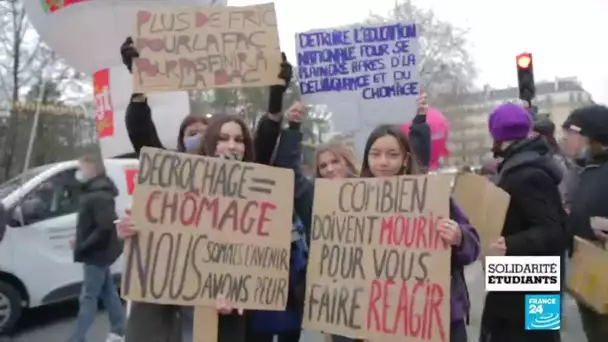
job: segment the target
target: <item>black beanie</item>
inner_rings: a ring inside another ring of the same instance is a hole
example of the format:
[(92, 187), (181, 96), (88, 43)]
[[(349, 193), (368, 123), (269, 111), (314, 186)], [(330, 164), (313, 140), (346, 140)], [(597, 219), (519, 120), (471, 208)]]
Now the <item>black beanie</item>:
[(590, 140), (608, 146), (608, 107), (600, 105), (590, 105), (574, 110), (564, 122), (562, 128), (576, 131)]

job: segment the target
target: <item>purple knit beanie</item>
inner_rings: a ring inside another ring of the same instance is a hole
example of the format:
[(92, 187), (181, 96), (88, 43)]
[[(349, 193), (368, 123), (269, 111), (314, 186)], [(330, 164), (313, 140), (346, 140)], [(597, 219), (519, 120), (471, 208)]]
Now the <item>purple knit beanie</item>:
[(511, 103), (506, 103), (495, 108), (490, 115), (488, 123), (489, 130), (492, 137), (495, 142), (515, 141), (525, 139), (529, 134), (532, 128), (532, 118), (526, 109), (519, 105)]

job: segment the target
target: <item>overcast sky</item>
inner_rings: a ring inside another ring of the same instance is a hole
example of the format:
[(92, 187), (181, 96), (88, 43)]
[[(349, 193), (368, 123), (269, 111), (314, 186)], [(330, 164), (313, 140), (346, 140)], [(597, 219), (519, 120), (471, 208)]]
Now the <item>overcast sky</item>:
[[(556, 76), (563, 77), (576, 76), (597, 102), (608, 104), (608, 48), (605, 42), (605, 34), (608, 30), (608, 0), (579, 0), (575, 1), (557, 0), (413, 0), (417, 6), (433, 9), (439, 18), (470, 29), (471, 50), (480, 72), (477, 85), (490, 84), (494, 89), (516, 85), (515, 54), (526, 51), (533, 53), (536, 80), (553, 80)], [(377, 14), (385, 14), (395, 5), (395, 0), (275, 0), (282, 49), (287, 52), (291, 61), (295, 62), (294, 33), (317, 28), (325, 28), (349, 24), (365, 19), (370, 11)], [(240, 6), (268, 2), (264, 0), (228, 0), (230, 5)]]

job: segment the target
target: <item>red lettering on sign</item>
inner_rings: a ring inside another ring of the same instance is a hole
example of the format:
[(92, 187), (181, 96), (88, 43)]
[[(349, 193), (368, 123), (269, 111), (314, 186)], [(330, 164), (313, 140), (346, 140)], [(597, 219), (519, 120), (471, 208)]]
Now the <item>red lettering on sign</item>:
[(404, 246), (408, 248), (419, 248), (439, 250), (444, 250), (449, 247), (437, 232), (436, 227), (442, 217), (436, 216), (431, 212), (428, 216), (414, 216), (416, 217), (397, 215), (383, 218), (381, 223), (380, 240), (380, 245), (395, 246)]
[(151, 192), (146, 202), (145, 211), (148, 222), (155, 224), (173, 224), (177, 222), (181, 225), (195, 227), (199, 226), (202, 217), (210, 217), (212, 229), (222, 230), (231, 228), (234, 232), (238, 231), (246, 235), (253, 234), (260, 236), (269, 236), (268, 225), (271, 220), (270, 216), (277, 208), (276, 204), (265, 201), (247, 201), (244, 205), (236, 199), (227, 199), (212, 198), (192, 192), (179, 194), (157, 190)]
[(391, 280), (372, 280), (367, 315), (367, 330), (381, 332), (386, 334), (399, 335), (418, 338), (424, 340), (435, 340), (438, 336), (441, 341), (446, 341), (446, 333), (440, 311), (440, 306), (446, 298), (440, 285), (435, 283), (421, 282), (409, 284), (402, 282), (397, 303), (394, 306), (394, 299), (389, 297), (389, 291), (397, 285)]

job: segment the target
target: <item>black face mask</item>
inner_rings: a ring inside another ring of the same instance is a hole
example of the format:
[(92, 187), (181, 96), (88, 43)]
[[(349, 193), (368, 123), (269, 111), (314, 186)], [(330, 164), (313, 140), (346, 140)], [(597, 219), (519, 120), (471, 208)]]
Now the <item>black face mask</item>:
[(495, 159), (502, 158), (504, 154), (504, 150), (502, 150), (502, 148), (500, 144), (494, 144), (492, 147), (491, 151), (493, 154), (493, 156)]

